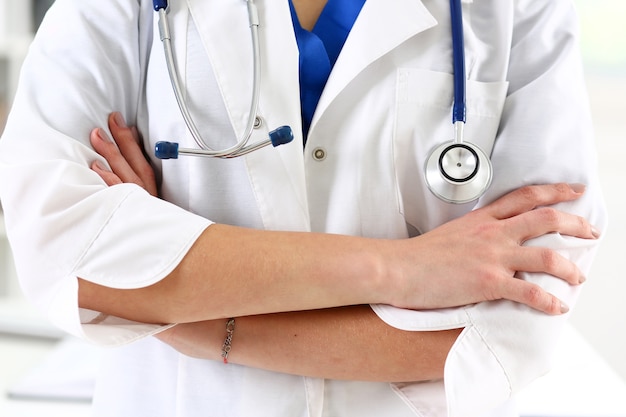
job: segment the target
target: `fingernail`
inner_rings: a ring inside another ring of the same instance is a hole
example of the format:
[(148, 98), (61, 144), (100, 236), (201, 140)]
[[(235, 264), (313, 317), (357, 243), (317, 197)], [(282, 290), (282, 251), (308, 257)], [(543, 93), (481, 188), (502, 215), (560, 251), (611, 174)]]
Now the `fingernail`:
[(573, 184), (569, 184), (570, 188), (575, 192), (578, 194), (582, 194), (585, 191), (586, 187), (584, 184), (578, 183), (571, 183)]
[(97, 130), (97, 134), (98, 136), (102, 141), (110, 143), (112, 141), (103, 129), (99, 128)]
[(583, 275), (582, 274), (579, 278), (579, 284), (581, 284), (585, 282), (587, 280), (585, 276)]
[(125, 120), (121, 113), (117, 112), (115, 112), (113, 116), (115, 124), (119, 127), (122, 128), (126, 128), (127, 126), (125, 122)]
[(560, 306), (560, 310), (561, 314), (564, 314), (570, 311), (569, 307), (567, 305), (561, 302)]
[(593, 225), (591, 228), (591, 232), (594, 238), (598, 239), (601, 235), (600, 231), (595, 227)]
[(94, 160), (94, 165), (99, 169), (103, 171), (109, 171), (109, 169), (102, 163), (100, 161), (96, 160), (95, 162)]

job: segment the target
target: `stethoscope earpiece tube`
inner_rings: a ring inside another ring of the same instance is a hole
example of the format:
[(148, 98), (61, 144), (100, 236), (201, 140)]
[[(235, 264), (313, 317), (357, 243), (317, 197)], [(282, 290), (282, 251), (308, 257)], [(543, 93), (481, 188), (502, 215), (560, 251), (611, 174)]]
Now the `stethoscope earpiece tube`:
[[(267, 139), (246, 147), (237, 153), (223, 156), (224, 159), (238, 157), (262, 148), (270, 144), (274, 147), (289, 143), (294, 139), (294, 135), (290, 126), (282, 126), (270, 132)], [(208, 150), (202, 149), (180, 148), (178, 142), (160, 141), (155, 144), (155, 156), (159, 159), (177, 159), (179, 155), (202, 156), (214, 156)]]
[(238, 139), (236, 144), (228, 148), (220, 150), (214, 150), (207, 145), (194, 122), (187, 104), (176, 66), (172, 43), (172, 39), (167, 16), (168, 12), (168, 0), (153, 0), (154, 10), (158, 12), (159, 18), (158, 25), (170, 79), (177, 103), (188, 129), (199, 149), (179, 148), (178, 144), (170, 142), (158, 142), (155, 147), (155, 156), (160, 159), (175, 159), (180, 155), (190, 155), (219, 158), (232, 158), (242, 156), (271, 144), (277, 146), (291, 142), (294, 134), (288, 126), (283, 126), (269, 133), (269, 138), (254, 143), (248, 144), (256, 124), (259, 104), (261, 84), (261, 56), (259, 36), (258, 32), (259, 20), (258, 11), (253, 0), (246, 0), (252, 41), (253, 57), (252, 85), (253, 89), (247, 123), (243, 135)]

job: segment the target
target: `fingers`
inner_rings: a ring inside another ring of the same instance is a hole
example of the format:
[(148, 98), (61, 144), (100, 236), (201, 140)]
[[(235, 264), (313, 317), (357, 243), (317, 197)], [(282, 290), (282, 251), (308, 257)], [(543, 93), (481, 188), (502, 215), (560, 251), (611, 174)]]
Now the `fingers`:
[(97, 173), (105, 182), (109, 186), (124, 183), (117, 175), (112, 172), (99, 161), (94, 161), (91, 166), (91, 169)]
[(97, 128), (91, 132), (90, 139), (92, 145), (98, 154), (104, 157), (109, 164), (113, 173), (124, 183), (133, 183), (140, 184), (141, 180), (121, 153), (119, 149), (113, 141), (111, 140), (103, 129)]
[(155, 182), (154, 172), (143, 151), (139, 134), (135, 126), (129, 128), (120, 112), (114, 112), (109, 117), (109, 127), (122, 155), (135, 174), (140, 178), (142, 186), (152, 195), (157, 195), (156, 180)]
[(139, 136), (137, 130), (127, 126), (123, 117), (120, 112), (114, 112), (109, 117), (108, 124), (112, 135), (122, 155), (138, 176), (142, 178), (142, 173), (150, 167), (148, 162), (139, 143)]
[(563, 280), (572, 285), (577, 285), (583, 283), (586, 279), (584, 275), (576, 265), (555, 251), (547, 248), (535, 247), (523, 247), (517, 251), (512, 264), (513, 270), (534, 273), (545, 273)]
[(541, 206), (548, 206), (562, 202), (575, 200), (581, 196), (584, 192), (585, 186), (581, 184), (570, 184), (561, 183), (557, 184), (535, 185), (522, 187), (502, 197), (481, 209), (486, 211), (497, 219), (506, 219), (529, 211)]
[(521, 303), (542, 312), (552, 315), (557, 315), (569, 312), (569, 307), (555, 296), (549, 293), (537, 285), (520, 279), (510, 278), (502, 288), (502, 298)]
[(110, 140), (105, 131), (99, 128), (92, 131), (90, 138), (91, 143), (95, 150), (106, 159), (112, 169), (108, 173), (103, 164), (91, 166), (103, 179), (109, 185), (121, 183), (135, 183), (147, 190), (153, 196), (157, 196), (157, 188), (153, 169), (143, 153), (140, 137), (136, 128), (127, 126), (123, 116), (118, 112), (114, 112), (109, 116), (108, 125), (114, 140)]
[[(513, 270), (534, 273), (545, 273), (565, 281), (571, 285), (579, 285), (586, 281), (585, 276), (577, 266), (555, 251), (547, 248), (535, 247), (523, 247), (516, 251), (512, 265)], [(537, 310), (553, 315), (566, 313), (570, 310), (562, 301), (539, 286), (535, 284), (507, 275), (500, 289), (500, 297), (525, 304)]]
[(530, 239), (541, 236), (548, 233), (559, 233), (565, 235), (581, 238), (590, 239), (597, 239), (600, 235), (596, 228), (591, 225), (585, 218), (572, 214), (563, 212), (550, 207), (543, 207), (529, 211), (503, 221), (508, 223), (511, 235), (521, 244)]
[(508, 236), (520, 245), (530, 239), (551, 233), (558, 233), (579, 238), (592, 239), (597, 239), (600, 234), (587, 220), (582, 217), (560, 211), (549, 205), (573, 200), (581, 196), (584, 191), (584, 186), (577, 184), (562, 184), (556, 184), (529, 186), (523, 187), (504, 196), (493, 203), (476, 212), (486, 213), (506, 225), (502, 228)]

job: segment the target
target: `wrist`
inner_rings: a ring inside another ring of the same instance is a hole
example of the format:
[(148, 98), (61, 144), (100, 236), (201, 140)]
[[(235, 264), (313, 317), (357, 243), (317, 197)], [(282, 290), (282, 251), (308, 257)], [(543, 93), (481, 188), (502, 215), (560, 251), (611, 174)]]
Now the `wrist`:
[(224, 341), (222, 345), (221, 354), (224, 364), (227, 364), (229, 355), (232, 349), (232, 343), (234, 335), (235, 327), (235, 318), (231, 318), (226, 321), (225, 331), (226, 335)]
[[(378, 299), (377, 303), (403, 307), (407, 306), (407, 297), (414, 299), (416, 288), (414, 288), (416, 283), (415, 278), (417, 264), (414, 260), (415, 247), (411, 245), (412, 239), (381, 240), (381, 246), (379, 252), (380, 262), (378, 278), (376, 282), (378, 295)], [(408, 281), (407, 276), (410, 274), (412, 278)], [(414, 293), (412, 297), (410, 293)]]
[(368, 304), (391, 304), (396, 297), (395, 293), (400, 281), (400, 271), (398, 259), (398, 241), (394, 240), (381, 239), (376, 241), (372, 252), (365, 255), (362, 265), (364, 266), (364, 273), (368, 278), (368, 286), (367, 291), (369, 291)]
[(221, 355), (227, 332), (225, 331), (228, 320), (217, 319), (202, 322), (184, 323), (179, 324), (155, 335), (156, 338), (169, 345), (182, 354), (195, 358), (219, 361), (225, 360)]

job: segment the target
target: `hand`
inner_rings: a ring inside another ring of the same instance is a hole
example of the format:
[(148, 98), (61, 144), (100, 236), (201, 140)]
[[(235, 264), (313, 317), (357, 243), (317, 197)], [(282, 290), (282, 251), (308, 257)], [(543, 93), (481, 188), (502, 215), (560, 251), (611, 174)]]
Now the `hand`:
[(109, 186), (124, 183), (134, 183), (145, 189), (153, 196), (157, 196), (157, 188), (154, 171), (143, 153), (139, 134), (136, 128), (127, 126), (123, 117), (118, 111), (109, 115), (108, 123), (113, 139), (112, 141), (103, 129), (97, 128), (91, 132), (90, 141), (95, 150), (106, 159), (112, 169), (109, 169), (97, 160), (92, 163), (91, 167)]
[(401, 274), (401, 283), (395, 288), (405, 288), (401, 293), (395, 293), (394, 305), (405, 307), (435, 308), (445, 306), (458, 306), (488, 300), (507, 299), (521, 303), (550, 314), (560, 314), (568, 311), (568, 307), (555, 297), (537, 285), (514, 277), (517, 272), (530, 272), (547, 273), (574, 285), (582, 283), (585, 278), (576, 265), (549, 248), (522, 246), (527, 240), (551, 233), (557, 233), (587, 239), (596, 239), (600, 234), (583, 218), (557, 210), (550, 206), (558, 203), (577, 199), (584, 193), (584, 185), (555, 184), (523, 187), (506, 195), (486, 206), (445, 224), (414, 239), (397, 242), (405, 247), (399, 266), (406, 268)]

